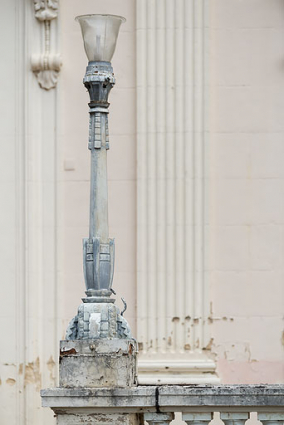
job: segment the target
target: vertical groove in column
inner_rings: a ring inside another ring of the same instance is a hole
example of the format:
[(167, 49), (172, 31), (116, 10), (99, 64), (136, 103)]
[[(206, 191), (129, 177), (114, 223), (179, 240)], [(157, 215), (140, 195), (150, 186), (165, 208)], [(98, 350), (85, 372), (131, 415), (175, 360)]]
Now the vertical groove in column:
[(166, 327), (166, 304), (167, 294), (165, 290), (166, 272), (166, 205), (165, 154), (165, 139), (164, 141), (166, 119), (165, 110), (165, 76), (166, 74), (165, 59), (166, 46), (165, 41), (165, 0), (157, 0), (156, 27), (157, 27), (156, 50), (156, 67), (157, 77), (156, 84), (157, 92), (156, 99), (157, 151), (157, 216), (156, 220), (157, 230), (157, 292), (158, 290), (157, 303), (158, 349), (161, 353), (165, 353), (167, 348)]
[(148, 37), (147, 62), (147, 125), (148, 135), (147, 139), (148, 151), (148, 198), (147, 202), (148, 210), (148, 250), (149, 284), (148, 296), (149, 316), (148, 333), (151, 352), (156, 353), (156, 339), (157, 335), (156, 330), (157, 325), (156, 296), (157, 283), (156, 280), (156, 243), (157, 245), (156, 222), (156, 106), (155, 102), (156, 96), (156, 69), (155, 65), (156, 61), (155, 52), (155, 10), (156, 0), (147, 0), (147, 17), (148, 29), (147, 33)]
[(137, 323), (138, 340), (141, 344), (139, 350), (147, 354), (148, 346), (148, 306), (147, 302), (148, 282), (148, 269), (147, 256), (148, 236), (147, 209), (147, 128), (146, 124), (147, 94), (147, 35), (146, 2), (143, 0), (137, 0), (136, 5), (136, 9), (137, 35), (136, 39), (137, 45), (137, 109), (137, 162), (138, 166), (137, 171), (137, 221), (138, 225), (137, 236), (137, 281), (137, 295), (138, 299), (137, 306), (137, 314), (138, 318)]
[[(203, 0), (203, 26), (204, 30), (203, 41), (203, 112), (203, 150), (204, 148), (203, 156), (204, 196), (204, 219), (203, 223), (204, 227), (204, 264), (203, 295), (203, 316), (207, 321), (211, 313), (210, 312), (210, 294), (208, 288), (209, 284), (207, 267), (208, 257), (208, 247), (206, 241), (208, 241), (207, 232), (208, 234), (208, 227), (206, 217), (208, 205), (208, 186), (209, 158), (207, 151), (210, 149), (209, 144), (208, 122), (209, 116), (208, 116), (209, 82), (209, 72), (207, 71), (209, 68), (209, 59), (208, 55), (209, 47), (209, 39), (208, 35), (209, 31), (210, 4), (210, 0)], [(202, 329), (203, 345), (201, 346), (205, 347), (210, 343), (210, 329), (208, 325), (204, 325)]]
[[(25, 190), (26, 157), (25, 144), (22, 135), (26, 135), (25, 114), (25, 105), (26, 73), (22, 73), (15, 80), (16, 87), (15, 106), (15, 124), (17, 131), (15, 142), (16, 147), (15, 152), (16, 174), (15, 172), (16, 202), (16, 209), (15, 224), (17, 236), (17, 248), (15, 254), (15, 272), (16, 296), (15, 300), (16, 308), (16, 328), (15, 330), (16, 338), (17, 368), (21, 364), (25, 364), (26, 360), (25, 354), (26, 338), (26, 320), (27, 316), (26, 301), (26, 278), (25, 255), (26, 251), (25, 240), (26, 221), (25, 206), (25, 201), (26, 197)], [(22, 38), (22, 34), (26, 32), (26, 17), (24, 4), (21, 2), (16, 10), (16, 36), (18, 44), (21, 48), (15, 52), (15, 59), (18, 69), (25, 69), (26, 42)], [(16, 422), (20, 425), (26, 425), (26, 394), (22, 377), (18, 375), (16, 381), (17, 388), (16, 395)]]
[(194, 305), (194, 241), (193, 220), (194, 198), (194, 187), (193, 183), (194, 163), (193, 155), (194, 147), (193, 127), (194, 111), (193, 88), (194, 50), (194, 44), (193, 31), (194, 21), (193, 12), (194, 0), (185, 0), (185, 46), (184, 63), (186, 79), (185, 80), (184, 99), (185, 107), (185, 291), (184, 295), (185, 311), (185, 329), (187, 340), (187, 348), (194, 349), (194, 329), (193, 325)]
[(175, 209), (174, 158), (175, 153), (174, 148), (174, 88), (175, 84), (174, 77), (174, 2), (171, 0), (166, 0), (166, 43), (167, 47), (166, 54), (166, 72), (167, 76), (166, 85), (166, 132), (165, 136), (166, 150), (166, 179), (167, 185), (166, 208), (166, 250), (166, 281), (167, 303), (167, 326), (168, 348), (169, 352), (175, 352), (174, 318), (175, 310), (175, 298), (176, 296), (175, 287)]
[(175, 256), (176, 268), (175, 272), (176, 292), (175, 315), (177, 318), (175, 330), (176, 340), (176, 350), (183, 354), (185, 345), (184, 334), (184, 318), (185, 316), (183, 299), (184, 295), (184, 285), (185, 281), (184, 270), (184, 257), (185, 251), (184, 242), (184, 200), (184, 177), (185, 173), (184, 166), (184, 122), (183, 118), (184, 84), (184, 66), (182, 66), (184, 58), (183, 55), (184, 33), (183, 17), (184, 15), (183, 0), (176, 0), (175, 33), (175, 159), (175, 190), (176, 198), (175, 203), (176, 239), (175, 243), (176, 247), (175, 252)]
[(202, 330), (202, 322), (203, 316), (202, 312), (203, 298), (203, 236), (204, 215), (203, 204), (203, 131), (203, 1), (194, 0), (194, 20), (195, 24), (194, 33), (194, 103), (195, 107), (194, 124), (194, 162), (195, 166), (194, 185), (194, 219), (195, 261), (194, 298), (195, 338), (195, 347), (201, 350), (203, 341)]
[(196, 233), (196, 205), (195, 207), (196, 199), (196, 161), (195, 163), (196, 155), (196, 106), (195, 102), (196, 86), (196, 29), (195, 17), (196, 19), (196, 13), (195, 11), (196, 7), (195, 0), (192, 0), (192, 68), (192, 136), (192, 228), (192, 243), (192, 294), (191, 294), (193, 302), (192, 305), (193, 324), (192, 331), (192, 348), (195, 349), (196, 347), (196, 308), (195, 304), (196, 298)]

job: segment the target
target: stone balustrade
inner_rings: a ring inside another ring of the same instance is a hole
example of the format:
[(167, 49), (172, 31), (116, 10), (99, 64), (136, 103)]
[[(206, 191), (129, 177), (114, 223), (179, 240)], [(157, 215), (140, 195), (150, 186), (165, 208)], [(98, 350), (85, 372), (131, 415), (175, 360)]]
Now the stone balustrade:
[(220, 412), (220, 420), (226, 425), (243, 425), (250, 417), (250, 412), (257, 412), (257, 418), (264, 425), (284, 425), (284, 385), (194, 385), (190, 386), (141, 386), (126, 388), (58, 388), (42, 390), (41, 393), (43, 406), (52, 408), (56, 415), (58, 425), (83, 423), (104, 425), (114, 423), (140, 424), (143, 419), (150, 425), (168, 425), (174, 418), (176, 412), (181, 412), (183, 421), (188, 425), (207, 425), (213, 418), (214, 412)]

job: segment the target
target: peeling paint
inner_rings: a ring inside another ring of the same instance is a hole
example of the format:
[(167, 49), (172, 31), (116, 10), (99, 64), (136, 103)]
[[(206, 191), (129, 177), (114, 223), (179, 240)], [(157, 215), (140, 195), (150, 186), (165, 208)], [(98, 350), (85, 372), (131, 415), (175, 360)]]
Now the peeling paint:
[(259, 361), (253, 357), (252, 359), (250, 346), (248, 342), (243, 342), (241, 343), (237, 343), (231, 344), (233, 343), (223, 345), (223, 344), (214, 345), (214, 354), (218, 356), (218, 359), (223, 359), (229, 362), (239, 362), (256, 363)]
[(284, 330), (283, 330), (281, 338), (281, 342), (284, 347)]
[[(60, 353), (60, 357), (64, 357), (65, 356), (77, 354), (76, 350), (73, 348), (72, 348), (68, 350), (62, 350), (61, 348)], [(92, 347), (91, 349), (93, 349)]]
[(211, 350), (214, 340), (214, 338), (211, 338), (207, 345), (202, 349), (204, 350)]
[(191, 320), (191, 317), (189, 315), (185, 317), (186, 322), (187, 321)]
[(39, 391), (41, 387), (41, 382), (40, 365), (40, 361), (38, 356), (36, 360), (37, 361), (28, 363), (25, 368), (24, 385), (25, 388), (28, 384), (34, 384), (36, 385), (36, 389)]
[(2, 381), (0, 377), (0, 385), (2, 385)]
[(188, 351), (188, 350), (192, 349), (191, 348), (190, 344), (185, 344), (184, 347), (184, 349)]
[(172, 320), (172, 322), (176, 323), (180, 321), (180, 318), (178, 317), (173, 317)]
[(168, 345), (171, 345), (172, 343), (172, 341), (171, 337), (168, 337)]
[(8, 378), (6, 381), (7, 384), (12, 386), (15, 385), (16, 381), (16, 380), (12, 378)]
[(251, 362), (251, 355), (250, 346), (251, 345), (247, 344), (245, 346), (245, 353), (249, 354), (248, 355), (248, 361)]
[(143, 343), (142, 342), (138, 342), (138, 349), (139, 351), (143, 351)]
[(19, 370), (18, 371), (19, 375), (22, 375), (23, 373), (23, 363), (20, 363), (19, 366)]
[[(215, 321), (228, 321), (228, 320), (232, 322), (234, 321), (234, 318), (232, 317), (225, 317), (227, 316), (220, 317), (216, 317), (208, 316), (208, 318), (207, 319), (209, 324), (211, 324)], [(205, 324), (205, 321), (204, 322)]]
[(134, 349), (133, 345), (131, 344), (129, 344), (128, 353), (131, 354), (133, 353)]

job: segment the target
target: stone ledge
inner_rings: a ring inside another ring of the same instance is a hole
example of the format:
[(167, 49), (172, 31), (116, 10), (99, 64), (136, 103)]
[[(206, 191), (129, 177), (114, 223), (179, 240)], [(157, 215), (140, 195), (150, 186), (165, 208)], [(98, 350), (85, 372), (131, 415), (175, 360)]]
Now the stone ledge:
[(56, 411), (61, 408), (65, 409), (86, 409), (95, 412), (137, 412), (200, 412), (205, 411), (209, 412), (218, 411), (230, 412), (231, 411), (284, 412), (284, 385), (194, 385), (190, 386), (142, 386), (127, 388), (103, 388), (99, 389), (81, 388), (62, 388), (46, 389), (41, 391), (43, 407), (50, 407)]

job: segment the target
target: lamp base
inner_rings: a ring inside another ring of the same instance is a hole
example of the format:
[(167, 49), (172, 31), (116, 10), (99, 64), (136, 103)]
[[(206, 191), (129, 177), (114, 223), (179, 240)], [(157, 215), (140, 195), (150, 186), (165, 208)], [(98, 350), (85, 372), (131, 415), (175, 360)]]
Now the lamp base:
[(63, 387), (74, 388), (83, 387), (87, 388), (126, 387), (137, 385), (137, 367), (136, 363), (137, 351), (137, 342), (133, 339), (95, 339), (68, 341), (66, 340), (60, 341), (59, 387)]
[(132, 338), (130, 328), (128, 323), (120, 313), (119, 308), (114, 305), (114, 300), (107, 298), (105, 302), (88, 302), (90, 301), (82, 303), (78, 308), (78, 313), (69, 323), (66, 333), (66, 340), (72, 340), (101, 339), (114, 338), (123, 339)]

